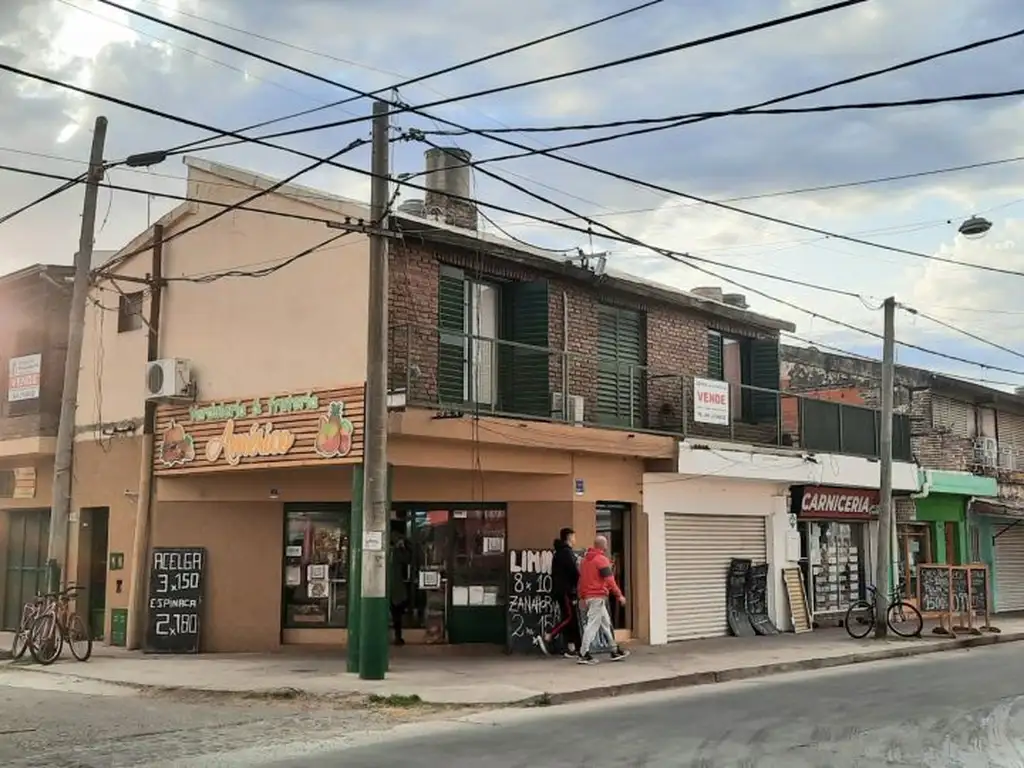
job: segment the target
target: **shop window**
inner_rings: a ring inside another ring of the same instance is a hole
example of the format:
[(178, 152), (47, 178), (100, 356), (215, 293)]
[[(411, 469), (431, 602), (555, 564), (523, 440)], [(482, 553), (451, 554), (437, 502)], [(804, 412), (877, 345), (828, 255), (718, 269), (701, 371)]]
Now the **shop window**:
[(346, 627), (348, 623), (348, 588), (351, 510), (348, 504), (294, 505), (285, 505), (285, 528), (283, 620), (285, 628)]
[(774, 422), (777, 418), (780, 377), (779, 346), (777, 339), (756, 339), (744, 337), (730, 337), (717, 331), (708, 331), (708, 378), (730, 382), (732, 418), (750, 423)]
[(833, 614), (844, 613), (851, 604), (865, 595), (865, 566), (867, 525), (863, 523), (849, 523), (832, 521), (804, 522), (806, 527), (805, 542), (810, 575), (810, 588), (813, 612), (817, 614)]

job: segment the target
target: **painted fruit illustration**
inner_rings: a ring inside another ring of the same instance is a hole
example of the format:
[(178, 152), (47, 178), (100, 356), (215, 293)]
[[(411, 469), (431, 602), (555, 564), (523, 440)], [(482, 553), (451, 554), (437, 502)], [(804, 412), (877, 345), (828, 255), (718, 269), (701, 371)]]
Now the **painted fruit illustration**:
[(160, 453), (161, 462), (166, 466), (180, 466), (195, 460), (195, 451), (193, 437), (187, 434), (182, 426), (172, 421), (163, 434)]
[(321, 415), (319, 421), (319, 427), (315, 441), (315, 450), (318, 455), (325, 458), (337, 458), (346, 456), (350, 453), (352, 446), (352, 436), (354, 429), (352, 422), (344, 417), (344, 404), (340, 402), (330, 402), (327, 415)]

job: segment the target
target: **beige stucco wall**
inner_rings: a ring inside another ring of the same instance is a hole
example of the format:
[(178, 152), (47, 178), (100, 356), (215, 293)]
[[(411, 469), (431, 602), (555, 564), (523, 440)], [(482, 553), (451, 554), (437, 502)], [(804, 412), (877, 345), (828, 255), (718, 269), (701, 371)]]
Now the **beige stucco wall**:
[[(365, 380), (368, 267), (368, 239), (354, 233), (267, 276), (226, 278), (212, 283), (176, 282), (175, 278), (199, 276), (231, 270), (253, 271), (275, 265), (339, 233), (321, 223), (236, 210), (164, 245), (164, 275), (171, 281), (164, 291), (159, 356), (191, 359), (201, 400), (216, 400), (303, 390)], [(118, 292), (101, 283), (95, 290), (87, 314), (77, 422), (79, 426), (142, 418), (147, 329), (117, 333)], [(232, 203), (254, 192), (222, 178), (190, 168), (189, 192), (197, 198)], [(269, 194), (250, 205), (285, 213), (336, 219), (339, 215), (308, 203)], [(180, 216), (165, 232), (165, 238), (220, 210), (211, 206), (194, 206), (196, 214)], [(118, 274), (141, 277), (151, 271), (151, 253), (138, 255), (118, 269)], [(138, 291), (139, 285), (122, 281), (119, 285), (126, 292)]]

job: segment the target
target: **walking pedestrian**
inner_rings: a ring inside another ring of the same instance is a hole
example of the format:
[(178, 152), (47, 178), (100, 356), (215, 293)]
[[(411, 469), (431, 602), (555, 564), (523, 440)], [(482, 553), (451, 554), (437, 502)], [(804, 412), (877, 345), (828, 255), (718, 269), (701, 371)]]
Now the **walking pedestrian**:
[[(626, 605), (626, 599), (615, 580), (612, 565), (607, 555), (608, 543), (606, 537), (600, 535), (595, 538), (593, 546), (586, 553), (581, 563), (578, 590), (580, 609), (584, 618), (584, 623), (578, 663), (583, 664), (596, 664), (597, 660), (590, 652), (590, 648), (601, 632), (605, 632), (609, 637), (614, 638), (614, 632), (608, 607), (609, 596), (613, 594), (621, 605)], [(616, 644), (611, 654), (611, 660), (618, 661), (625, 659), (630, 653)]]
[(558, 638), (561, 642), (563, 655), (571, 660), (577, 658), (581, 642), (579, 616), (577, 606), (577, 588), (579, 577), (576, 556), (573, 550), (575, 543), (575, 531), (571, 528), (565, 527), (560, 530), (558, 539), (553, 542), (554, 554), (552, 562), (552, 596), (559, 607), (560, 620), (548, 633), (537, 638), (539, 647), (546, 655), (550, 655), (553, 642)]
[(411, 555), (402, 536), (395, 534), (393, 538), (393, 544), (390, 561), (391, 567), (388, 582), (388, 594), (395, 646), (405, 646), (403, 635), (403, 618), (409, 604), (409, 590), (406, 582), (409, 565), (411, 561)]

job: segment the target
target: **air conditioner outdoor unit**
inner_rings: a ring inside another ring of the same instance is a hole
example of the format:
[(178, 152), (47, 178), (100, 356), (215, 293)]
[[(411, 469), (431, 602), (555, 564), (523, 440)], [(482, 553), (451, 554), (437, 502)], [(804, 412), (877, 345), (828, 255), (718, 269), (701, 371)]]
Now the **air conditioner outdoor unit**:
[(187, 360), (176, 358), (170, 358), (148, 362), (146, 369), (146, 390), (147, 400), (190, 400), (194, 399), (195, 390), (192, 377), (191, 363)]
[[(584, 397), (577, 395), (569, 395), (567, 420), (572, 423), (577, 424), (582, 424), (584, 420)], [(551, 414), (552, 418), (559, 420), (563, 419), (563, 401), (561, 392), (554, 392), (552, 395)]]

